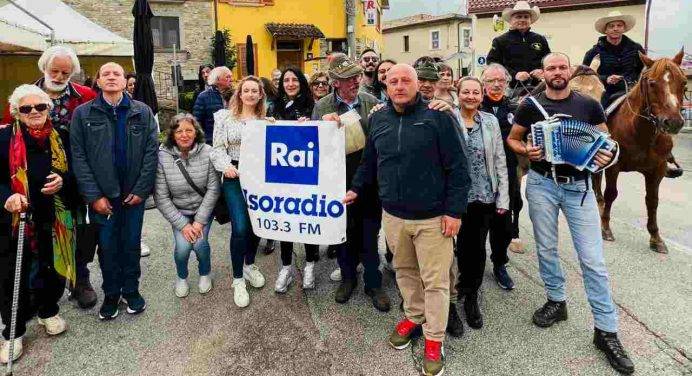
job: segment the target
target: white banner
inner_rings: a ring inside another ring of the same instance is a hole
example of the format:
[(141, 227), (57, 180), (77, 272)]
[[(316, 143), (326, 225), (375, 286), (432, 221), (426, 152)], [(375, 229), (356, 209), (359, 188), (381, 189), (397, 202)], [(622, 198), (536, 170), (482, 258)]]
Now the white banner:
[(323, 245), (343, 243), (346, 239), (346, 208), (341, 202), (345, 194), (346, 185), (345, 176), (344, 129), (338, 129), (335, 122), (306, 122), (278, 121), (274, 124), (263, 121), (247, 122), (243, 130), (239, 166), (240, 180), (254, 232), (258, 237), (286, 241)]

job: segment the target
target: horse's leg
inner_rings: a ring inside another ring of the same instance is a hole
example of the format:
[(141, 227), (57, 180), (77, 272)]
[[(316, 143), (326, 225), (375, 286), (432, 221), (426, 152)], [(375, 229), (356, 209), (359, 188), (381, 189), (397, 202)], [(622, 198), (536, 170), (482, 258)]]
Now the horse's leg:
[(619, 173), (619, 169), (617, 165), (605, 170), (606, 186), (604, 196), (604, 202), (601, 214), (602, 236), (605, 241), (615, 241), (610, 225), (610, 216), (612, 205), (618, 195), (617, 185), (617, 181)]
[(596, 173), (592, 174), (592, 183), (595, 195), (598, 205), (601, 216), (603, 213), (604, 201), (602, 189), (602, 185), (603, 171)]
[(646, 190), (646, 196), (645, 200), (647, 209), (647, 214), (648, 218), (647, 223), (647, 228), (650, 234), (650, 249), (655, 252), (662, 253), (668, 253), (667, 247), (660, 236), (657, 221), (657, 214), (659, 186), (664, 174), (656, 172), (645, 174)]

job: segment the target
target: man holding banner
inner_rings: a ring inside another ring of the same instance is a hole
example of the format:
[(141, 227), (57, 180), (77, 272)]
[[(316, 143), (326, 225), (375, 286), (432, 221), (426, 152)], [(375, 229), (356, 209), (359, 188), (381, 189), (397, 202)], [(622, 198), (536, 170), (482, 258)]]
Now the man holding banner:
[(404, 300), (405, 318), (397, 324), (389, 339), (390, 345), (396, 349), (405, 349), (421, 324), (425, 338), (423, 373), (427, 375), (440, 375), (445, 371), (442, 346), (445, 336), (450, 300), (450, 270), (453, 259), (452, 237), (458, 233), (465, 208), (470, 182), (460, 134), (454, 121), (449, 114), (429, 109), (427, 104), (417, 92), (418, 81), (416, 71), (408, 64), (397, 64), (387, 74), (387, 91), (392, 104), (373, 114), (370, 120), (371, 128), (363, 158), (344, 201), (348, 205), (377, 188), (383, 209), (383, 224), (387, 241), (394, 255), (393, 261), (398, 285)]
[[(381, 224), (381, 206), (375, 193), (362, 197), (358, 204), (349, 206), (347, 210), (347, 242), (339, 246), (338, 261), (341, 271), (342, 280), (335, 294), (336, 303), (347, 303), (357, 284), (357, 266), (360, 261), (364, 267), (364, 292), (372, 298), (373, 306), (380, 311), (388, 311), (390, 307), (390, 299), (381, 288), (382, 276), (379, 270), (379, 259), (377, 239)], [(368, 114), (379, 101), (373, 96), (360, 90), (360, 81), (363, 70), (360, 65), (343, 54), (333, 54), (328, 72), (335, 91), (316, 103), (312, 116), (313, 120), (337, 121), (344, 125), (346, 136), (346, 183), (348, 187), (359, 165), (362, 155), (362, 150), (365, 145), (365, 135), (369, 132)]]

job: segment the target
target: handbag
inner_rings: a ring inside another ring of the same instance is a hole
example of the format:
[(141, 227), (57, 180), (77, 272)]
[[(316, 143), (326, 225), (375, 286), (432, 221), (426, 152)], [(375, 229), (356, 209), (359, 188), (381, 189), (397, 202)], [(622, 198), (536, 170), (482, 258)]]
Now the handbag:
[[(221, 194), (218, 199), (214, 207), (212, 212), (215, 219), (219, 224), (225, 224), (230, 222), (230, 214), (223, 194)], [(199, 188), (193, 181), (185, 168), (181, 159), (177, 158), (175, 162), (188, 184), (201, 196), (204, 197), (206, 192)]]

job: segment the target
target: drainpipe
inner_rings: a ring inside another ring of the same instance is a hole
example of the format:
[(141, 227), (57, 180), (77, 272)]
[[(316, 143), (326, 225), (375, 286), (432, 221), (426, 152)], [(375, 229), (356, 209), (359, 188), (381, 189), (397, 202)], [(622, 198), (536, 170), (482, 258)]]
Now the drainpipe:
[(347, 45), (348, 43), (348, 54), (351, 58), (355, 58), (356, 48), (355, 28), (356, 14), (356, 5), (355, 0), (344, 0), (346, 19)]
[(213, 0), (213, 4), (214, 20), (214, 28), (215, 32), (218, 31), (218, 9), (217, 0)]

